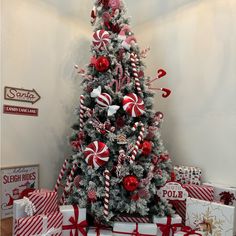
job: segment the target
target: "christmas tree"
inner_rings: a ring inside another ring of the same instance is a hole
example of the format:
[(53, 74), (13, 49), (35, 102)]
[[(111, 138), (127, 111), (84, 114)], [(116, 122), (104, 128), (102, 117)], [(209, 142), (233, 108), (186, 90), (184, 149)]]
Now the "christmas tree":
[[(80, 96), (80, 103), (78, 111), (78, 122), (73, 125), (73, 132), (70, 140), (73, 150), (73, 156), (65, 162), (63, 170), (69, 169), (67, 181), (62, 198), (62, 204), (77, 204), (82, 208), (87, 208), (88, 213), (92, 215), (97, 222), (111, 224), (115, 217), (125, 214), (139, 216), (146, 216), (155, 215), (162, 216), (171, 214), (172, 210), (169, 204), (157, 196), (157, 190), (170, 179), (171, 163), (169, 156), (163, 145), (159, 130), (163, 117), (162, 112), (153, 112), (153, 99), (154, 95), (150, 90), (152, 80), (144, 76), (144, 65), (141, 59), (145, 57), (146, 50), (141, 51), (138, 46), (137, 41), (130, 27), (124, 4), (121, 0), (97, 0), (91, 14), (91, 22), (95, 27), (92, 38), (91, 50), (92, 54), (90, 63), (86, 70), (80, 69), (80, 73), (83, 78), (82, 84), (84, 93)], [(163, 91), (162, 97), (167, 97), (171, 91), (167, 89), (156, 89)], [(158, 78), (165, 75), (165, 70), (158, 70)], [(57, 189), (62, 176), (61, 174), (56, 189)]]

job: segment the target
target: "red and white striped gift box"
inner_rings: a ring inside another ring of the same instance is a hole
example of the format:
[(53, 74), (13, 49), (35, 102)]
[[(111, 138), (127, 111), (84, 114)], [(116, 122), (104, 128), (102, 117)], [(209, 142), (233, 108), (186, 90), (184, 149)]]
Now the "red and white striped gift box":
[(121, 215), (114, 218), (115, 223), (116, 222), (124, 222), (139, 223), (150, 223), (151, 221), (149, 217), (141, 216), (135, 216), (125, 215)]
[(42, 189), (43, 190), (37, 190), (31, 193), (29, 197), (29, 199), (35, 206), (36, 210), (35, 215), (54, 212), (57, 211), (58, 211), (58, 194), (54, 191)]
[(61, 236), (62, 234), (62, 223), (63, 217), (61, 213), (59, 212), (53, 212), (55, 213), (44, 214), (32, 216), (18, 219), (15, 223), (14, 236), (42, 236), (40, 235)]
[[(214, 191), (213, 187), (201, 185), (193, 185), (187, 184), (182, 186), (187, 190), (189, 197), (194, 198), (201, 200), (209, 201), (213, 201), (214, 195)], [(176, 209), (176, 213), (180, 215), (183, 220), (183, 222), (185, 222), (186, 208), (186, 201), (180, 201), (175, 203), (174, 204), (174, 205)]]

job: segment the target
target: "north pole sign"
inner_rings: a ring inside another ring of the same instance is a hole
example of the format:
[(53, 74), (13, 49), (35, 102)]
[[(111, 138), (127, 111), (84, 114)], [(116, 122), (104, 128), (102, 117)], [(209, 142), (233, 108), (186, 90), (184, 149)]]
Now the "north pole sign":
[(160, 198), (168, 200), (181, 201), (183, 201), (187, 199), (188, 195), (188, 193), (185, 188), (183, 188), (181, 184), (173, 181), (169, 181), (171, 182), (168, 182), (162, 187), (157, 191), (157, 194)]
[(35, 89), (30, 90), (28, 89), (19, 88), (11, 87), (7, 87), (7, 85), (4, 89), (4, 99), (7, 100), (17, 101), (21, 102), (25, 102), (33, 104), (40, 100), (41, 97), (40, 96), (36, 91)]

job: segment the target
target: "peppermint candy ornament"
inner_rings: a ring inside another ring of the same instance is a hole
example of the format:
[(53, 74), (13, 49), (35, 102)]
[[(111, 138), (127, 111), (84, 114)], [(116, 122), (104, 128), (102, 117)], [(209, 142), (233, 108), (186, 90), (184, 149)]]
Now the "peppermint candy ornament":
[(101, 86), (97, 87), (99, 88), (93, 90), (91, 94), (91, 97), (96, 98), (96, 101), (99, 107), (100, 106), (102, 108), (108, 108), (108, 116), (115, 114), (120, 107), (115, 105), (110, 105), (112, 104), (112, 100), (111, 96), (107, 93), (101, 93)]
[(93, 45), (98, 48), (98, 49), (103, 48), (108, 44), (110, 43), (110, 39), (109, 38), (110, 36), (108, 32), (102, 29), (103, 30), (97, 30), (93, 35)]
[(129, 115), (133, 117), (138, 117), (145, 113), (145, 108), (143, 100), (134, 93), (131, 93), (127, 95), (123, 98), (123, 108)]
[(108, 148), (105, 143), (99, 141), (95, 141), (91, 143), (85, 148), (84, 153), (85, 160), (89, 166), (91, 166), (96, 170), (100, 167), (106, 164), (106, 163), (109, 159), (110, 152)]

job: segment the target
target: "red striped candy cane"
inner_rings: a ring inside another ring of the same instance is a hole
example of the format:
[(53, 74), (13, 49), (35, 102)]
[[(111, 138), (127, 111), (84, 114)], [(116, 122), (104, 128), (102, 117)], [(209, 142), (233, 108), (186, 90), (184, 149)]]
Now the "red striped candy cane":
[(78, 166), (76, 163), (74, 163), (69, 176), (68, 175), (67, 181), (64, 188), (62, 196), (60, 200), (60, 203), (63, 204), (65, 203), (65, 197), (67, 193), (68, 191), (69, 193), (70, 188), (69, 186), (72, 181), (74, 177), (75, 171), (77, 170)]
[(135, 77), (135, 85), (138, 93), (142, 93), (141, 87), (138, 75), (137, 66), (138, 59), (136, 54), (132, 53), (131, 52), (130, 61), (131, 59), (131, 63), (134, 79)]
[(108, 217), (109, 213), (109, 206), (110, 190), (110, 173), (107, 169), (104, 171), (105, 183), (105, 193), (104, 204), (104, 208), (103, 212), (105, 217)]
[(83, 108), (84, 108), (84, 97), (82, 94), (80, 97), (80, 115), (79, 113), (80, 121), (80, 131), (83, 131), (84, 123), (84, 114), (85, 112)]
[(133, 128), (131, 129), (136, 130), (137, 126), (141, 126), (141, 129), (137, 140), (133, 149), (130, 159), (130, 163), (132, 164), (135, 160), (135, 158), (137, 154), (138, 150), (142, 140), (143, 140), (145, 128), (144, 130), (144, 124), (141, 122), (136, 122)]
[(68, 160), (66, 159), (63, 164), (63, 165), (61, 169), (55, 185), (54, 190), (56, 192), (57, 192), (59, 187), (61, 183), (61, 181), (63, 177), (66, 170), (67, 164), (68, 164)]

